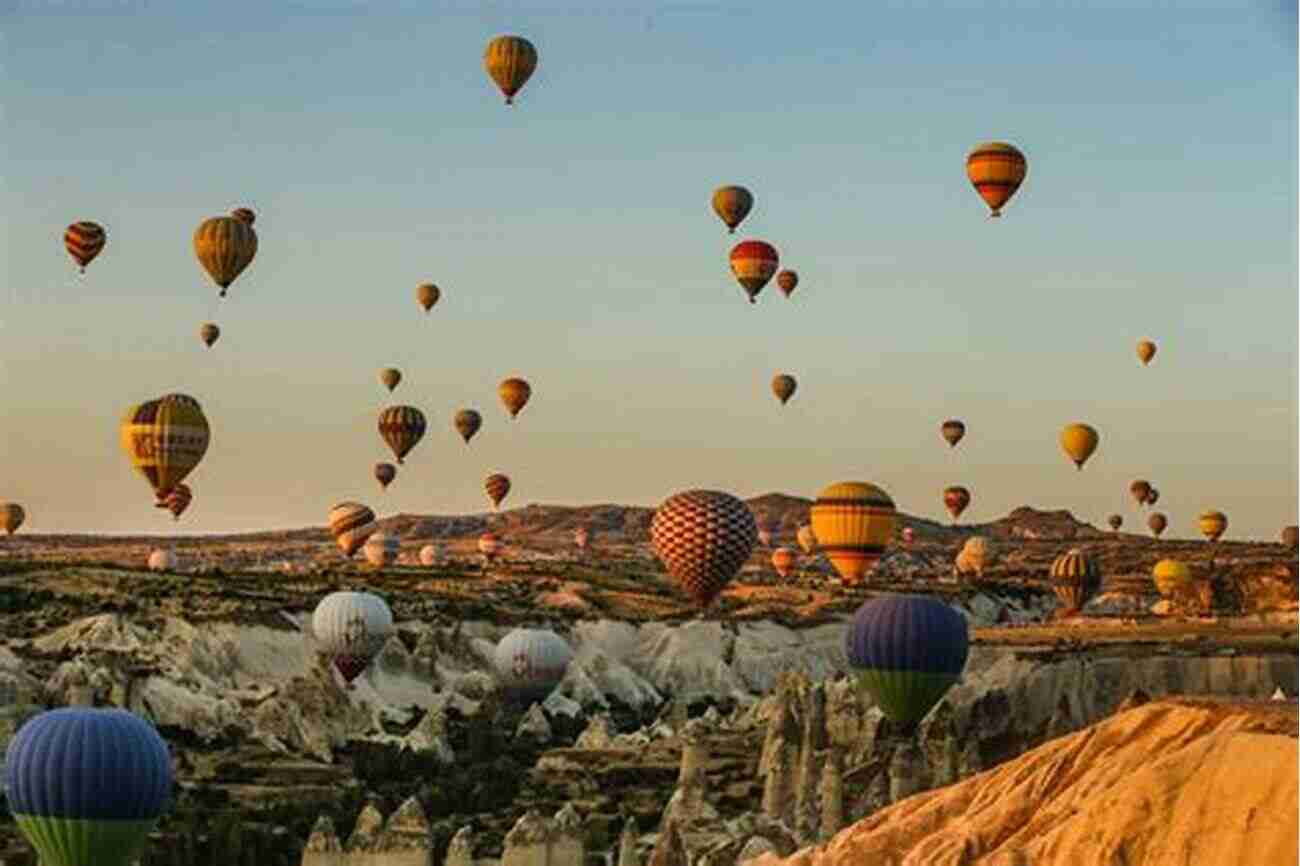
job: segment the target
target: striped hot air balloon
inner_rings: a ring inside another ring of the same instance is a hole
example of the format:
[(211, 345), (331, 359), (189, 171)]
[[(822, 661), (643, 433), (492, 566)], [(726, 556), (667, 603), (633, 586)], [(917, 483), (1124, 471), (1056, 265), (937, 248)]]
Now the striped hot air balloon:
[(534, 73), (538, 62), (538, 56), (535, 46), (528, 40), (522, 37), (513, 35), (503, 35), (492, 39), (487, 45), (484, 55), (484, 65), (488, 74), (504, 95), (506, 104), (512, 106), (514, 97)]
[(216, 342), (220, 335), (220, 329), (215, 323), (209, 322), (204, 322), (199, 329), (199, 335), (202, 342), (209, 348)]
[(363, 553), (369, 563), (377, 568), (393, 564), (397, 560), (400, 550), (400, 539), (396, 534), (392, 534), (382, 531), (376, 531), (368, 537), (363, 546)]
[(779, 259), (777, 250), (771, 245), (763, 241), (755, 240), (746, 240), (734, 246), (730, 254), (730, 267), (737, 280), (744, 289), (751, 303), (755, 303), (758, 295), (778, 269)]
[(1223, 535), (1228, 525), (1228, 519), (1223, 512), (1212, 510), (1201, 513), (1198, 519), (1198, 528), (1202, 535), (1212, 542), (1216, 541)]
[(757, 527), (752, 513), (743, 501), (725, 492), (706, 490), (691, 490), (675, 494), (663, 502), (656, 511), (651, 524), (651, 540), (658, 556), (669, 572), (701, 608), (707, 608), (748, 559), (757, 540)]
[(1050, 567), (1049, 578), (1055, 592), (1064, 607), (1068, 610), (1079, 610), (1100, 590), (1102, 578), (1099, 566), (1096, 560), (1076, 548), (1056, 558)]
[(818, 543), (847, 586), (859, 583), (881, 557), (892, 539), (897, 517), (894, 502), (886, 492), (873, 484), (862, 482), (840, 482), (826, 487), (818, 496), (811, 509), (811, 522)]
[(422, 412), (414, 407), (402, 405), (388, 407), (381, 411), (378, 420), (378, 431), (395, 455), (399, 465), (404, 464), (404, 458), (422, 438), (426, 430), (426, 420)]
[(189, 486), (183, 483), (178, 483), (161, 502), (156, 503), (156, 507), (165, 508), (173, 514), (174, 520), (178, 520), (180, 515), (187, 509), (192, 501), (193, 495)]
[(966, 164), (968, 178), (980, 196), (991, 209), (990, 217), (1001, 217), (1000, 210), (1016, 192), (1027, 174), (1027, 162), (1023, 154), (1013, 145), (1003, 142), (987, 142), (976, 146), (968, 156)]
[(8, 806), (18, 828), (36, 851), (42, 866), (128, 866), (142, 855), (148, 837), (172, 796), (172, 761), (165, 743), (151, 724), (127, 710), (80, 707), (65, 707), (41, 713), (24, 723), (7, 747), (4, 771)]
[(1154, 536), (1158, 538), (1163, 532), (1167, 526), (1167, 517), (1162, 513), (1153, 513), (1148, 518), (1148, 526)]
[(516, 628), (503, 637), (494, 650), (493, 665), (504, 695), (510, 700), (527, 704), (536, 701), (543, 701), (562, 681), (574, 654), (563, 639), (550, 630), (523, 628)]
[(511, 483), (509, 477), (500, 473), (495, 473), (486, 477), (484, 486), (485, 490), (495, 509), (499, 507), (500, 502), (507, 496), (511, 488)]
[(256, 218), (255, 213), (251, 208), (245, 207), (237, 207), (230, 212), (231, 217), (250, 226), (254, 225)]
[(377, 530), (374, 512), (366, 506), (353, 502), (343, 502), (332, 507), (329, 513), (328, 520), (329, 529), (340, 549), (347, 558), (353, 556), (371, 534)]
[(531, 387), (526, 380), (516, 377), (511, 377), (502, 381), (498, 387), (498, 396), (513, 420), (529, 401), (532, 392)]
[(373, 475), (380, 485), (382, 489), (386, 490), (387, 486), (396, 478), (396, 467), (389, 463), (383, 462), (374, 464)]
[(790, 297), (797, 286), (799, 282), (799, 277), (796, 271), (787, 269), (779, 272), (776, 277), (776, 283), (778, 288), (786, 298)]
[(479, 412), (472, 409), (462, 409), (457, 412), (453, 420), (453, 425), (467, 445), (482, 426), (482, 417)]
[(771, 562), (778, 575), (782, 578), (788, 577), (795, 569), (797, 562), (797, 556), (794, 550), (787, 547), (779, 547), (772, 553)]
[(371, 593), (342, 591), (329, 594), (318, 604), (312, 615), (311, 630), (320, 652), (326, 654), (347, 683), (356, 679), (380, 652), (394, 632), (394, 625), (391, 611), (383, 599)]
[(941, 434), (951, 447), (955, 447), (960, 442), (964, 436), (966, 431), (966, 426), (962, 421), (955, 419), (949, 419), (942, 424), (941, 429)]
[(197, 401), (185, 395), (172, 394), (134, 406), (125, 414), (119, 428), (121, 446), (131, 460), (133, 466), (150, 484), (159, 502), (196, 467), (206, 453), (210, 439), (209, 424)]
[(80, 272), (84, 273), (87, 265), (101, 253), (106, 243), (106, 232), (102, 226), (92, 221), (78, 221), (65, 228), (64, 239), (65, 249), (79, 266)]
[(780, 402), (784, 406), (794, 394), (797, 389), (797, 382), (794, 377), (788, 374), (778, 374), (772, 379), (771, 386), (771, 390)]
[(711, 198), (711, 202), (713, 210), (729, 229), (729, 233), (733, 233), (739, 225), (751, 211), (753, 204), (753, 196), (744, 186), (728, 185), (716, 189)]
[(1163, 597), (1168, 598), (1187, 587), (1191, 586), (1194, 581), (1193, 573), (1188, 565), (1180, 560), (1172, 559), (1161, 559), (1154, 567), (1152, 573), (1153, 581), (1158, 591)]
[(876, 702), (890, 720), (910, 729), (923, 719), (961, 675), (969, 653), (969, 633), (965, 618), (950, 606), (931, 597), (919, 595), (890, 595), (868, 600), (857, 611), (845, 634), (845, 651), (850, 665), (856, 670), (859, 684)]
[(478, 539), (477, 546), (480, 553), (488, 563), (492, 562), (504, 549), (504, 544), (495, 533), (489, 531), (482, 534)]
[(4, 529), (9, 536), (18, 530), (25, 521), (26, 513), (21, 505), (11, 502), (0, 502), (0, 528)]
[(441, 293), (439, 287), (432, 283), (427, 282), (419, 284), (416, 288), (416, 300), (427, 314), (440, 298)]
[(971, 494), (967, 488), (960, 486), (950, 486), (943, 491), (943, 502), (955, 522), (968, 506), (971, 500)]
[(229, 286), (244, 271), (254, 258), (258, 247), (257, 236), (251, 224), (230, 216), (209, 218), (201, 223), (195, 231), (193, 238), (193, 245), (196, 257), (201, 265), (221, 290), (218, 295), (225, 298)]

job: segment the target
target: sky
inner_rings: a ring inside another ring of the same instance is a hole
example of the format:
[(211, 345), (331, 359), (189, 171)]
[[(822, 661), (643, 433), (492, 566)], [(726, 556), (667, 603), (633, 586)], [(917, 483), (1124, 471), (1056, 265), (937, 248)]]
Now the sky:
[[(1133, 478), (1152, 480), (1174, 537), (1193, 537), (1201, 510), (1226, 511), (1229, 537), (1271, 539), (1297, 516), (1297, 26), (1293, 3), (900, 2), (823, 4), (699, 2), (149, 2), (145, 0), (0, 0), (4, 95), (0, 332), (0, 497), (26, 506), (29, 532), (173, 532), (117, 442), (117, 421), (130, 405), (175, 390), (198, 397), (212, 426), (211, 449), (188, 480), (196, 497), (175, 532), (210, 533), (320, 525), (334, 502), (359, 499), (381, 513), (482, 513), (485, 475), (505, 471), (515, 484), (505, 504), (654, 504), (688, 487), (809, 496), (838, 480), (875, 481), (908, 513), (943, 520), (942, 488), (962, 483), (974, 496), (963, 522), (990, 521), (1021, 505), (1066, 510), (1099, 526), (1112, 511), (1139, 533), (1146, 519), (1126, 493)], [(239, 205), (257, 211), (258, 256), (221, 301), (191, 251), (194, 227)], [(991, 220), (963, 172), (969, 148), (990, 138), (1014, 142), (1029, 159), (1028, 177), (1000, 220)], [(801, 282), (789, 301), (771, 284), (751, 307), (727, 267), (729, 247), (745, 237), (771, 241)], [(482, 70), (483, 46), (497, 33), (525, 34), (539, 49), (539, 68), (510, 109)], [(376, 413), (395, 402), (420, 407), (430, 429), (383, 494), (370, 473), (389, 453), (376, 432)], [(62, 228), (84, 218), (106, 226), (109, 245), (82, 278), (62, 247)], [(711, 190), (725, 182), (747, 185), (757, 205), (733, 238), (709, 208)], [(1098, 428), (1101, 446), (1080, 473), (1058, 448), (1058, 430), (1076, 420)], [(530, 380), (534, 398), (513, 423), (497, 401), (496, 383), (513, 374)], [(454, 411), (467, 405), (484, 413), (484, 427), (468, 447), (450, 427)], [(800, 390), (783, 408), (768, 389), (775, 372), (793, 373)], [(417, 282), (435, 281), (444, 297), (427, 317), (413, 299)], [(967, 422), (966, 440), (949, 450), (938, 428), (950, 416)], [(405, 376), (391, 396), (376, 377), (391, 364)], [(223, 329), (211, 350), (196, 335), (205, 319)], [(1149, 368), (1134, 353), (1144, 336), (1160, 345)]]

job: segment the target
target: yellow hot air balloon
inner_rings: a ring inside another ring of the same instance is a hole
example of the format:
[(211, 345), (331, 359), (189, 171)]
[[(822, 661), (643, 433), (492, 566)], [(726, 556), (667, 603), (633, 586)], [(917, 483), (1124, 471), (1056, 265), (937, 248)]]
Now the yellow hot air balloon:
[(25, 510), (20, 504), (9, 502), (0, 502), (0, 528), (4, 529), (10, 536), (19, 529), (25, 520)]
[(976, 191), (991, 209), (990, 217), (1001, 217), (1000, 210), (1020, 187), (1027, 173), (1027, 162), (1023, 154), (1013, 145), (1003, 142), (987, 142), (976, 146), (967, 157), (967, 174)]
[(1064, 427), (1060, 434), (1060, 445), (1081, 472), (1084, 464), (1095, 451), (1099, 442), (1099, 436), (1096, 430), (1089, 425), (1082, 423), (1073, 423)]
[(498, 388), (499, 397), (513, 420), (528, 402), (532, 392), (529, 383), (522, 378), (512, 377), (502, 381)]
[(230, 216), (210, 218), (202, 222), (195, 231), (193, 238), (194, 251), (200, 264), (221, 289), (218, 296), (225, 297), (229, 286), (253, 260), (258, 248), (257, 236), (251, 224)]
[(1156, 344), (1150, 340), (1144, 339), (1137, 344), (1137, 355), (1143, 365), (1147, 365), (1152, 360), (1156, 353), (1157, 349)]
[(512, 35), (503, 35), (492, 39), (487, 45), (484, 55), (484, 65), (488, 74), (504, 94), (506, 105), (512, 105), (515, 94), (521, 89), (535, 71), (538, 60), (538, 54), (533, 44), (525, 38)]
[(132, 407), (123, 418), (119, 428), (121, 445), (131, 460), (134, 467), (150, 484), (160, 503), (197, 466), (206, 452), (210, 439), (209, 425), (197, 401), (185, 395), (173, 394)]
[(894, 503), (886, 492), (873, 484), (862, 482), (839, 482), (823, 489), (811, 508), (811, 523), (818, 543), (847, 585), (859, 583), (884, 553), (893, 536), (897, 515)]
[(1211, 542), (1217, 541), (1227, 528), (1228, 522), (1226, 515), (1218, 511), (1210, 510), (1201, 514), (1198, 519), (1198, 527), (1201, 533)]
[(797, 388), (797, 382), (794, 377), (788, 374), (778, 374), (773, 379), (771, 383), (771, 389), (782, 405), (785, 405), (794, 394)]
[(1153, 580), (1160, 594), (1167, 598), (1193, 582), (1193, 574), (1188, 565), (1181, 561), (1173, 559), (1165, 559), (1160, 561), (1154, 566), (1152, 574)]
[(713, 210), (729, 229), (729, 233), (733, 233), (742, 221), (746, 218), (753, 206), (753, 196), (745, 187), (734, 185), (727, 185), (714, 190), (711, 201)]
[(206, 322), (201, 325), (199, 331), (199, 335), (202, 341), (207, 347), (211, 347), (220, 336), (220, 328), (214, 323)]
[(435, 284), (426, 282), (417, 286), (416, 291), (416, 297), (417, 301), (427, 314), (440, 298), (441, 293), (439, 288)]
[(392, 392), (402, 379), (402, 374), (398, 369), (389, 367), (381, 369), (379, 373), (379, 379), (384, 386), (391, 392)]

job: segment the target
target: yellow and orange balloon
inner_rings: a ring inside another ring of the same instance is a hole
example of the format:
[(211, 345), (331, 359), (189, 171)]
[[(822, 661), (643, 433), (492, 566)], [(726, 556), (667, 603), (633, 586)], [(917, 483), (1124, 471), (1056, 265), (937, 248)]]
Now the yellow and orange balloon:
[(1022, 152), (1014, 146), (1006, 142), (992, 141), (977, 145), (967, 157), (966, 167), (968, 179), (991, 210), (990, 217), (1001, 217), (1001, 210), (1020, 187), (1027, 173), (1027, 162)]
[(484, 65), (487, 73), (504, 95), (506, 105), (512, 105), (515, 96), (535, 72), (538, 61), (538, 54), (535, 47), (528, 39), (513, 35), (503, 35), (492, 39), (487, 45), (484, 55)]
[(817, 542), (847, 585), (859, 584), (884, 553), (893, 537), (897, 514), (894, 502), (884, 490), (873, 484), (862, 482), (840, 482), (829, 486), (821, 491), (811, 508), (811, 523)]

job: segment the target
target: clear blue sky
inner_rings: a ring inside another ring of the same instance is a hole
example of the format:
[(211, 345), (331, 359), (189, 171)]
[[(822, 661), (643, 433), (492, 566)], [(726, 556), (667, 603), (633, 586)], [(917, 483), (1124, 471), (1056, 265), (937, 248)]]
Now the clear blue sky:
[[(140, 531), (172, 526), (117, 446), (116, 421), (128, 405), (176, 389), (200, 398), (214, 430), (183, 531), (213, 532), (321, 523), (331, 503), (360, 498), (381, 513), (483, 511), (483, 476), (504, 470), (516, 485), (506, 503), (655, 503), (686, 486), (811, 495), (837, 479), (875, 480), (908, 512), (938, 518), (945, 484), (972, 489), (968, 521), (989, 520), (1020, 504), (1069, 509), (1096, 524), (1117, 510), (1135, 530), (1146, 517), (1128, 504), (1129, 480), (1151, 478), (1177, 537), (1209, 506), (1229, 513), (1229, 537), (1271, 537), (1297, 517), (1297, 81), (1295, 13), (1274, 2), (1141, 4), (896, 2), (878, 4), (293, 2), (180, 3), (10, 0), (3, 18), (5, 284), (0, 295), (0, 496), (27, 505), (30, 531)], [(256, 209), (260, 253), (220, 306), (190, 247), (195, 225), (240, 204)], [(991, 138), (1014, 141), (1030, 159), (1029, 178), (1000, 221), (992, 221), (963, 174), (968, 148)], [(727, 269), (727, 250), (742, 236), (770, 240), (803, 281), (790, 302), (770, 286), (751, 308)], [(429, 416), (430, 431), (382, 496), (369, 473), (385, 456), (374, 414), (389, 402), (411, 402)], [(503, 31), (529, 36), (541, 65), (510, 110), (481, 69), (485, 41)], [(61, 247), (62, 227), (80, 218), (105, 224), (110, 245), (82, 279)], [(748, 185), (758, 204), (734, 239), (709, 210), (711, 189), (729, 181)], [(1058, 428), (1077, 419), (1098, 427), (1102, 446), (1081, 474), (1058, 451)], [(496, 400), (495, 383), (518, 372), (533, 382), (534, 400), (511, 425)], [(467, 449), (449, 426), (457, 407), (479, 407), (486, 426)], [(782, 409), (767, 388), (778, 370), (797, 376), (800, 392)], [(426, 318), (412, 299), (416, 282), (440, 284), (444, 299)], [(968, 422), (968, 439), (949, 452), (938, 427), (950, 415)], [(390, 363), (407, 377), (390, 399), (375, 375)], [(224, 329), (220, 343), (204, 350), (195, 331), (209, 317)], [(1133, 349), (1147, 335), (1161, 351), (1144, 370)]]

